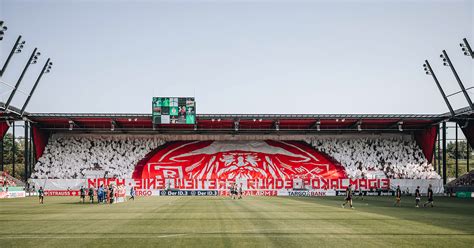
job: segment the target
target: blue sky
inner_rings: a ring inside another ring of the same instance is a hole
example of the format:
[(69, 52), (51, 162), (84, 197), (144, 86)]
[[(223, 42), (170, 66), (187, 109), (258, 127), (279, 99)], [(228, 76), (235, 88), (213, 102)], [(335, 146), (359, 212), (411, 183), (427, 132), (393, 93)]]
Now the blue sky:
[[(0, 63), (2, 64), (17, 35), (22, 34), (28, 43), (24, 52), (15, 56), (3, 80), (13, 84), (18, 77), (33, 48), (38, 47), (42, 53), (39, 64), (31, 67), (20, 89), (29, 91), (46, 58), (51, 57), (54, 63), (53, 71), (43, 79), (27, 110), (31, 112), (79, 112), (150, 113), (152, 96), (196, 96), (198, 113), (437, 113), (448, 111), (431, 77), (423, 74), (422, 63), (428, 58), (448, 94), (460, 89), (448, 68), (442, 66), (439, 55), (442, 50), (446, 49), (466, 86), (473, 86), (474, 70), (473, 60), (461, 54), (459, 44), (462, 38), (468, 38), (473, 46), (474, 8), (472, 1), (175, 1), (22, 1), (0, 0), (0, 19), (5, 21), (9, 28), (4, 40), (0, 42)], [(461, 94), (451, 99), (455, 108), (466, 106), (465, 98)], [(19, 92), (12, 103), (18, 107), (27, 97)], [(6, 93), (6, 87), (0, 85), (0, 93)], [(6, 94), (0, 94), (0, 99), (5, 101)]]

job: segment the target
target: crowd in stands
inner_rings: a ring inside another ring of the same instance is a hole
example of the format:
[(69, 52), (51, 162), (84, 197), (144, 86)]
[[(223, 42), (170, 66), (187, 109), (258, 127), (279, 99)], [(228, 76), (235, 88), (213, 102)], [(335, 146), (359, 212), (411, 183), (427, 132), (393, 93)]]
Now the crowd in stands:
[(452, 181), (447, 184), (448, 187), (452, 187), (467, 186), (474, 186), (474, 170), (473, 170), (469, 172)]
[(400, 138), (326, 138), (322, 139), (315, 139), (311, 140), (312, 145), (319, 151), (328, 155), (345, 167), (348, 178), (370, 178), (370, 175), (385, 175), (385, 177), (395, 179), (439, 179), (440, 177), (436, 172), (431, 164), (429, 164), (416, 142)]
[(23, 185), (19, 180), (14, 178), (7, 173), (2, 171), (0, 171), (0, 187), (18, 186), (23, 186)]
[(16, 182), (0, 175), (0, 187), (16, 186)]
[[(78, 136), (71, 135), (57, 136), (52, 135), (42, 156), (36, 164), (32, 178), (45, 179), (75, 179), (90, 178), (95, 172), (95, 177), (131, 178), (135, 165), (150, 152), (164, 143), (163, 140), (153, 137), (143, 137), (121, 135), (87, 136), (82, 135)], [(401, 138), (389, 138), (385, 137), (371, 138), (316, 138), (309, 141), (315, 148), (331, 157), (345, 167), (348, 178), (362, 178), (385, 177), (395, 179), (439, 179), (440, 177), (434, 170), (432, 165), (427, 161), (418, 145), (413, 141)]]
[(79, 179), (86, 178), (90, 175), (95, 173), (97, 177), (131, 178), (135, 165), (150, 152), (164, 143), (162, 140), (152, 137), (116, 136), (52, 136), (47, 145), (43, 154), (36, 164), (32, 178), (45, 179)]

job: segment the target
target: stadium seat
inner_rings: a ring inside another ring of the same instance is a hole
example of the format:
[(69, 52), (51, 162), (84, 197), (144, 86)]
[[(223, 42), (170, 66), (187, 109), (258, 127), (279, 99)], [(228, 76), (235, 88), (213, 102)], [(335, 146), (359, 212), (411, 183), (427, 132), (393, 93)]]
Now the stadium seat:
[(439, 179), (440, 177), (436, 172), (431, 164), (428, 163), (421, 150), (415, 141), (411, 141), (401, 138), (326, 138), (322, 139), (313, 139), (309, 142), (319, 151), (325, 153), (343, 165), (349, 178), (370, 178), (370, 175), (380, 175), (382, 172), (387, 178), (398, 179)]
[(35, 165), (34, 173), (32, 173), (32, 178), (45, 179), (78, 179), (87, 178), (87, 175), (95, 174), (98, 177), (106, 177), (131, 178), (135, 165), (148, 153), (158, 146), (162, 145), (164, 141), (154, 138), (131, 136), (108, 135), (100, 136), (78, 136), (70, 135), (56, 136), (52, 135), (45, 149), (44, 153)]

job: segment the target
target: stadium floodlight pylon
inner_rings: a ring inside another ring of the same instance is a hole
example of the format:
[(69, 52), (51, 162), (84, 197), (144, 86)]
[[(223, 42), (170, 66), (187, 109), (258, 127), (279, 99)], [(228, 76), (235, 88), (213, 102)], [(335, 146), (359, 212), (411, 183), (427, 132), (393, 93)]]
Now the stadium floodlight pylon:
[(31, 64), (36, 64), (38, 57), (42, 54), (39, 52), (37, 52), (37, 48), (35, 48), (32, 53), (30, 57), (14, 87), (13, 90), (4, 106), (5, 111), (8, 111), (9, 106), (20, 84), (26, 72)]
[(429, 60), (425, 60), (425, 63), (423, 64), (424, 70), (427, 75), (431, 75), (433, 78), (444, 100), (450, 112), (452, 117), (456, 116), (455, 115), (455, 113), (446, 95), (437, 78), (428, 61)]
[(11, 59), (15, 53), (21, 53), (21, 52), (24, 47), (26, 42), (23, 40), (21, 34), (17, 39), (8, 56), (1, 70), (0, 71), (0, 77), (2, 77), (8, 66)]
[(53, 64), (50, 60), (52, 59), (48, 58), (42, 70), (36, 80), (22, 108), (21, 109), (20, 114), (22, 117), (28, 104), (37, 86), (43, 75), (43, 74), (48, 73), (50, 72), (52, 68), (52, 64)]
[(474, 111), (474, 106), (471, 99), (464, 86), (462, 82), (447, 53), (444, 49), (441, 54), (440, 57), (443, 61), (443, 65), (445, 66), (449, 66), (451, 69), (467, 101), (471, 110)]
[(0, 20), (0, 41), (3, 40), (3, 35), (4, 37), (5, 33), (7, 30), (8, 29), (7, 26), (4, 26), (4, 21)]
[(474, 59), (474, 53), (470, 46), (470, 45), (465, 37), (463, 40), (463, 43), (460, 43), (461, 50), (462, 50), (464, 55), (469, 56), (471, 56), (472, 59)]

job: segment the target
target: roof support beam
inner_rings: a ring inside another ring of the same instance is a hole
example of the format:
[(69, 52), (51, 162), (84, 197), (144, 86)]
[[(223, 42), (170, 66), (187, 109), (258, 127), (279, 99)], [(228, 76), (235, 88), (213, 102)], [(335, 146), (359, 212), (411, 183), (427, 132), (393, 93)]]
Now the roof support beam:
[(80, 128), (81, 128), (76, 122), (71, 119), (68, 120), (69, 126), (69, 131), (72, 131), (75, 127)]
[(316, 122), (311, 125), (310, 129), (317, 129), (315, 130), (320, 131), (321, 125), (321, 121), (319, 118)]
[(274, 127), (276, 131), (280, 131), (280, 120), (275, 120), (273, 124)]
[(348, 129), (354, 129), (358, 127), (358, 126), (362, 124), (362, 119), (360, 119), (356, 121), (349, 126)]
[(240, 131), (239, 130), (240, 121), (239, 123), (240, 120), (239, 119), (235, 119), (234, 122), (234, 131), (236, 132)]
[(111, 121), (111, 131), (115, 131), (115, 128), (119, 128), (119, 126), (115, 120), (113, 118)]
[(399, 128), (400, 125), (403, 125), (403, 119), (399, 119), (398, 121), (392, 123), (387, 126), (387, 129), (392, 129)]

